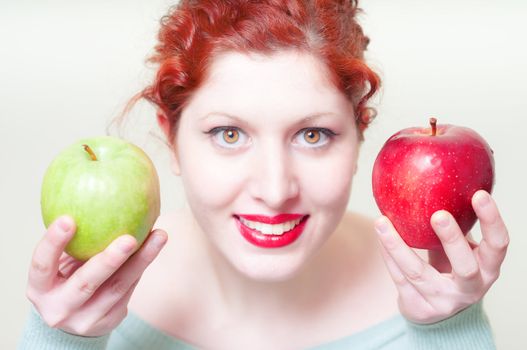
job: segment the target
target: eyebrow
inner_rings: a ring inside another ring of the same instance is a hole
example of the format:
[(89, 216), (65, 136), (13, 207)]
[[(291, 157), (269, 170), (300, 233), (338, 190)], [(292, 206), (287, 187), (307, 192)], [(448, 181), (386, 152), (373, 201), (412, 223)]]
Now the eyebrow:
[[(324, 117), (333, 116), (337, 116), (337, 114), (332, 112), (318, 112), (307, 115), (303, 118), (294, 124), (301, 124), (318, 119)], [(242, 124), (247, 124), (247, 121), (235, 115), (227, 113), (221, 112), (210, 112), (204, 116), (199, 119), (201, 121), (209, 118), (213, 116), (221, 116), (229, 118), (237, 121)]]

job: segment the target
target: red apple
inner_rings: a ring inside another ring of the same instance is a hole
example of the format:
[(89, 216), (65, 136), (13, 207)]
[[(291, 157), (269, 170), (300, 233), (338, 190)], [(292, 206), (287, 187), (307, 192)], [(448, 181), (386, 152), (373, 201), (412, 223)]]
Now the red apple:
[(491, 192), (494, 182), (494, 165), (493, 152), (486, 141), (472, 129), (453, 125), (436, 125), (436, 118), (430, 118), (431, 128), (412, 127), (399, 131), (388, 139), (379, 153), (374, 164), (372, 180), (373, 194), (381, 213), (389, 218), (405, 242), (411, 247), (436, 250), (442, 247), (440, 241), (433, 230), (430, 221), (432, 214), (439, 210), (446, 210), (454, 216), (463, 233), (467, 234), (476, 222), (477, 217), (471, 205), (471, 199), (474, 193), (481, 189)]

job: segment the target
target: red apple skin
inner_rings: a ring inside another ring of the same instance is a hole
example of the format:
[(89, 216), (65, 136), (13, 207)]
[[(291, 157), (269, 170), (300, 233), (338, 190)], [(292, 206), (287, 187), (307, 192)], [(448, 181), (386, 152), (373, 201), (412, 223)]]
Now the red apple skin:
[(439, 210), (446, 210), (454, 216), (462, 231), (466, 235), (476, 222), (477, 217), (471, 205), (471, 199), (474, 193), (481, 189), (491, 193), (495, 177), (493, 152), (485, 140), (473, 130), (468, 128), (446, 124), (437, 126), (436, 136), (432, 136), (432, 129), (415, 127), (402, 130), (390, 137), (383, 146), (374, 163), (372, 179), (373, 194), (381, 213), (389, 218), (400, 235), (410, 247), (433, 250), (441, 250), (442, 246), (430, 223), (430, 219), (433, 213)]

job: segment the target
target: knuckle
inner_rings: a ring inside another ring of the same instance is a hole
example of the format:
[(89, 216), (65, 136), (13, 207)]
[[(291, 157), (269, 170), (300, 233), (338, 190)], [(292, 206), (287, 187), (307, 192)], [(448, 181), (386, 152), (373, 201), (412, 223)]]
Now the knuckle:
[(110, 285), (109, 287), (113, 294), (122, 295), (123, 295), (128, 291), (129, 287), (122, 279), (114, 278), (114, 279), (110, 281)]
[(398, 275), (393, 277), (393, 280), (396, 285), (397, 286), (401, 287), (407, 284), (408, 283), (407, 279), (403, 276), (402, 275)]
[(36, 257), (33, 257), (31, 261), (31, 269), (36, 272), (40, 274), (48, 274), (51, 270), (51, 266), (49, 262)]
[(487, 284), (492, 285), (499, 277), (501, 273), (500, 269), (495, 270), (497, 271), (487, 272), (485, 275), (485, 279), (487, 282)]
[(128, 316), (128, 309), (129, 308), (125, 307), (120, 310), (120, 314), (118, 319), (121, 321)]
[(57, 328), (61, 326), (66, 319), (67, 317), (66, 315), (62, 313), (53, 312), (51, 313), (44, 313), (40, 315), (42, 319), (46, 325), (52, 328)]
[(503, 239), (499, 240), (496, 240), (492, 241), (492, 248), (500, 252), (506, 251), (510, 243), (510, 238), (507, 232), (505, 232)]
[(443, 317), (447, 317), (453, 315), (458, 312), (458, 308), (451, 304), (445, 304), (440, 310), (440, 315)]
[(417, 322), (418, 323), (422, 324), (426, 324), (430, 322), (430, 318), (431, 318), (428, 312), (424, 311), (422, 312), (416, 312), (414, 316), (414, 318)]
[(392, 279), (396, 286), (399, 287), (403, 287), (407, 285), (408, 284), (408, 280), (406, 278), (403, 274), (398, 273), (396, 274), (392, 274)]
[(40, 299), (39, 294), (32, 288), (28, 287), (27, 289), (26, 287), (26, 294), (25, 292), (26, 297), (32, 304), (36, 305), (39, 303)]
[(424, 269), (422, 265), (418, 266), (415, 266), (417, 267), (407, 269), (406, 274), (408, 279), (414, 283), (418, 283), (423, 281), (423, 269)]
[(505, 254), (508, 248), (508, 246), (498, 242), (492, 242), (487, 245), (490, 247), (494, 254), (498, 254), (501, 255)]
[(75, 283), (75, 284), (77, 291), (83, 294), (90, 295), (94, 293), (98, 288), (99, 286), (95, 283), (87, 281), (81, 280)]
[(76, 327), (77, 329), (78, 334), (86, 336), (90, 336), (92, 331), (94, 330), (95, 326), (96, 325), (91, 322), (82, 322)]
[(79, 335), (88, 335), (91, 330), (92, 326), (92, 325), (86, 322), (81, 322), (83, 323), (77, 323), (71, 326), (70, 327), (70, 332)]
[(499, 278), (501, 274), (501, 270), (499, 268), (492, 276), (492, 282), (495, 282)]
[(457, 273), (461, 278), (466, 279), (474, 279), (480, 276), (480, 271), (478, 266), (472, 266), (462, 271), (460, 271)]
[(474, 294), (468, 297), (468, 300), (466, 304), (469, 306), (477, 303), (483, 298), (485, 293), (484, 291), (480, 291), (480, 292)]

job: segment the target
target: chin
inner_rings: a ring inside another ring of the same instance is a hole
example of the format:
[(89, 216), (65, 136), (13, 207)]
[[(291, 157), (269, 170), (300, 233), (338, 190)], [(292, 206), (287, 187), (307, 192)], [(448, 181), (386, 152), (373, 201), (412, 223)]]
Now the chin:
[(249, 279), (259, 282), (280, 282), (290, 280), (297, 276), (306, 264), (306, 257), (295, 254), (293, 255), (282, 255), (284, 256), (269, 254), (253, 254), (236, 261), (231, 261), (231, 263), (239, 273)]
[[(299, 275), (307, 266), (328, 239), (330, 235), (320, 233), (312, 237), (308, 235), (302, 237), (290, 246), (282, 248), (262, 250), (259, 248), (247, 249), (246, 246), (228, 254), (223, 254), (237, 272), (248, 279), (259, 282), (281, 282), (293, 279)], [(335, 227), (328, 227), (328, 232), (332, 232)]]

